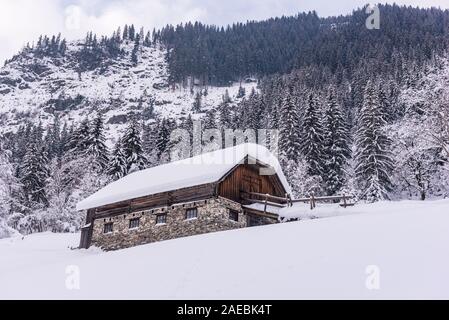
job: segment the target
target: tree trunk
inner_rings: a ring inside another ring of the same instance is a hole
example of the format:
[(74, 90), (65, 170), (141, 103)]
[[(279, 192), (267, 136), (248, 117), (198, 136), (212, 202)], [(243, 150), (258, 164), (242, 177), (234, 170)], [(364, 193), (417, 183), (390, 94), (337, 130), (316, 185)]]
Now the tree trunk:
[(421, 201), (425, 201), (426, 199), (426, 192), (425, 191), (421, 191)]

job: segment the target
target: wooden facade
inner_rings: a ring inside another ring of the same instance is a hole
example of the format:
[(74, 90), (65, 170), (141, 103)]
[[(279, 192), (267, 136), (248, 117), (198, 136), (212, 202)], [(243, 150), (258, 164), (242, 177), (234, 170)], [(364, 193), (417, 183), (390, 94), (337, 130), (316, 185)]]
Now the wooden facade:
[(286, 191), (282, 185), (277, 175), (271, 176), (260, 174), (261, 165), (253, 164), (255, 165), (245, 164), (237, 167), (221, 180), (218, 185), (218, 195), (231, 200), (241, 203), (246, 202), (242, 197), (242, 193), (248, 193), (253, 192), (273, 195), (281, 197), (285, 197)]
[(95, 209), (95, 218), (101, 218), (119, 215), (126, 213), (131, 213), (158, 207), (168, 207), (174, 204), (193, 201), (210, 198), (215, 195), (215, 184), (204, 184), (206, 185), (201, 185), (172, 191), (143, 197), (100, 207)]

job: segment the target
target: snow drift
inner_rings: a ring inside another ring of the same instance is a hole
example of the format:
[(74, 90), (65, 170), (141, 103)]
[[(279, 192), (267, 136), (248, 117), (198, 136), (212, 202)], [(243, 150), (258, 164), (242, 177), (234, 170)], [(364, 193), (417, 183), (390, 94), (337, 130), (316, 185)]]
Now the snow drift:
[[(69, 250), (78, 244), (78, 235), (39, 234), (23, 238), (4, 239), (0, 241), (0, 299), (257, 299), (418, 299), (449, 299), (449, 200), (433, 202), (415, 202), (411, 201), (362, 205), (347, 209), (348, 216), (284, 224), (205, 235), (142, 246), (115, 252), (104, 253), (96, 249), (84, 250)], [(379, 283), (378, 290), (367, 285), (374, 267), (378, 269)], [(78, 276), (79, 291), (72, 280)]]

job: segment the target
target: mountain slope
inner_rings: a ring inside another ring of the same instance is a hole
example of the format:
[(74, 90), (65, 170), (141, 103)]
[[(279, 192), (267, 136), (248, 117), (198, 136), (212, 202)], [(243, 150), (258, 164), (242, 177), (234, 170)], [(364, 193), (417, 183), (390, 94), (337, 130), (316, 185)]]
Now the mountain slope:
[[(110, 131), (113, 136), (128, 124), (131, 117), (137, 115), (145, 121), (151, 121), (156, 115), (176, 119), (184, 117), (191, 113), (195, 95), (189, 87), (169, 86), (169, 73), (165, 49), (160, 46), (140, 46), (137, 65), (132, 60), (133, 43), (125, 41), (119, 45), (123, 53), (112, 59), (104, 59), (101, 66), (79, 73), (79, 67), (76, 59), (83, 47), (84, 43), (75, 41), (68, 44), (64, 57), (39, 56), (33, 51), (24, 51), (0, 69), (0, 122), (2, 126), (0, 133), (14, 130), (27, 120), (45, 125), (53, 122), (55, 114), (59, 115), (63, 122), (79, 122), (96, 111), (103, 111)], [(240, 84), (236, 84), (228, 87), (209, 87), (202, 99), (203, 111), (216, 107), (221, 103), (226, 90), (235, 101)], [(257, 83), (244, 83), (248, 94)], [(202, 91), (202, 87), (194, 86), (194, 91)]]
[[(0, 224), (27, 234), (47, 230), (64, 232), (79, 230), (86, 215), (76, 211), (75, 204), (107, 184), (132, 172), (173, 161), (180, 145), (169, 138), (176, 129), (188, 130), (192, 137), (199, 132), (191, 119), (203, 118), (203, 128), (256, 129), (278, 129), (279, 159), (296, 198), (310, 195), (352, 194), (368, 201), (447, 198), (449, 190), (448, 65), (446, 49), (448, 11), (382, 5), (382, 26), (381, 30), (368, 30), (365, 25), (367, 13), (359, 10), (346, 17), (321, 19), (313, 13), (236, 25), (226, 29), (194, 23), (165, 28), (152, 34), (136, 33), (134, 26), (119, 29), (110, 37), (98, 37), (90, 32), (84, 40), (67, 43), (59, 37), (41, 37), (36, 44), (28, 45), (0, 70), (0, 165), (4, 170), (0, 171)], [(204, 131), (202, 137), (217, 147), (219, 139), (213, 139)], [(231, 80), (243, 80), (246, 92), (242, 90)], [(271, 145), (276, 143), (276, 131), (268, 136)], [(246, 138), (261, 138), (258, 142), (264, 144), (264, 135), (253, 135)], [(212, 87), (210, 83), (226, 83), (228, 87)], [(227, 89), (231, 97), (223, 99)]]
[[(383, 299), (402, 298), (447, 299), (449, 283), (447, 272), (449, 265), (447, 244), (449, 240), (449, 202), (445, 200), (436, 202), (416, 202), (410, 201), (357, 206), (344, 211), (348, 216), (233, 231), (174, 240), (105, 254), (95, 249), (88, 251), (69, 250), (69, 246), (77, 246), (79, 235), (57, 235), (48, 233), (0, 241), (0, 256), (5, 263), (0, 263), (0, 299), (22, 298), (95, 299), (261, 299), (338, 298)], [(67, 290), (65, 284), (74, 271), (79, 271), (80, 290)], [(378, 267), (380, 290), (368, 290), (366, 284)]]

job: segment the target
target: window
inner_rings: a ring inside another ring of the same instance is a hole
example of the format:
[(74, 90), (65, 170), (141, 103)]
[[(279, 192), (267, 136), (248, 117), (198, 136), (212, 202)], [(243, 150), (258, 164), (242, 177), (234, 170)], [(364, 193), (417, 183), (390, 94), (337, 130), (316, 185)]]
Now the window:
[(198, 212), (197, 208), (191, 208), (193, 209), (188, 209), (186, 212), (186, 220), (196, 219), (198, 216)]
[(156, 223), (157, 225), (166, 224), (167, 222), (167, 215), (165, 214), (163, 215), (158, 215), (156, 219)]
[(140, 218), (134, 218), (136, 219), (131, 219), (129, 222), (129, 229), (135, 229), (139, 228), (140, 224)]
[(113, 231), (113, 223), (108, 223), (104, 225), (104, 233), (107, 234), (112, 233)]
[(230, 220), (233, 221), (238, 222), (239, 220), (239, 212), (234, 210), (230, 210), (229, 217)]

